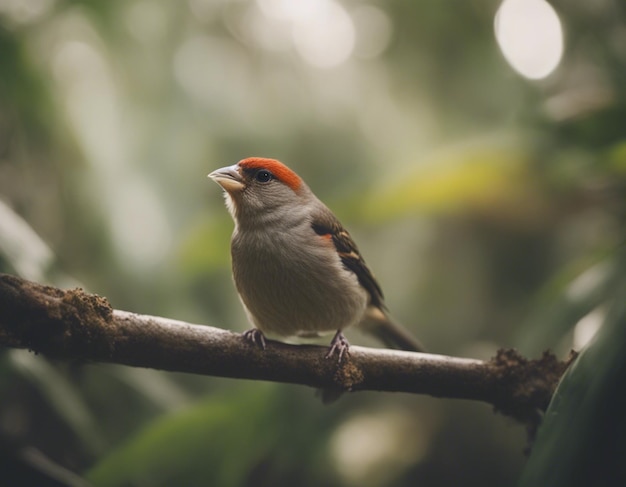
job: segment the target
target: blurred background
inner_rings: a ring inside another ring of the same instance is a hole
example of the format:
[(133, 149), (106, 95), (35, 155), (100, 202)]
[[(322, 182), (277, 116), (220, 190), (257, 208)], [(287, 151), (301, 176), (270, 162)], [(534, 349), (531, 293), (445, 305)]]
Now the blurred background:
[[(491, 358), (499, 347), (515, 347), (531, 358), (550, 348), (562, 357), (587, 343), (605, 321), (613, 290), (626, 282), (624, 260), (619, 258), (626, 212), (626, 4), (618, 0), (553, 2), (538, 0), (473, 1), (281, 0), (0, 0), (0, 271), (63, 287), (79, 286), (108, 298), (113, 307), (243, 331), (248, 326), (230, 278), (229, 241), (232, 226), (219, 187), (205, 178), (210, 171), (249, 156), (276, 157), (294, 168), (346, 224), (382, 285), (390, 311), (435, 353), (481, 358)], [(525, 466), (526, 430), (482, 404), (398, 394), (357, 393), (324, 407), (309, 388), (177, 374), (115, 366), (58, 363), (19, 349), (0, 351), (0, 468), (9, 485), (48, 485), (36, 475), (63, 476), (62, 485), (87, 485), (70, 470), (96, 486), (220, 485), (471, 486), (515, 484)], [(376, 345), (354, 331), (347, 334), (353, 343)]]

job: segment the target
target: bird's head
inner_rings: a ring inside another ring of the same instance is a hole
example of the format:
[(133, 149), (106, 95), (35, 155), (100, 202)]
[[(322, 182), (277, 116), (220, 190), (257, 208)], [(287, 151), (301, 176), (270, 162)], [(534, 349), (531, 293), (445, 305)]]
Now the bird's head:
[(228, 208), (234, 218), (238, 222), (249, 219), (258, 220), (271, 219), (273, 215), (284, 217), (286, 212), (295, 212), (310, 199), (310, 192), (305, 184), (297, 174), (279, 161), (274, 159), (255, 157), (250, 157), (242, 160), (236, 164), (218, 169), (207, 175), (224, 189)]

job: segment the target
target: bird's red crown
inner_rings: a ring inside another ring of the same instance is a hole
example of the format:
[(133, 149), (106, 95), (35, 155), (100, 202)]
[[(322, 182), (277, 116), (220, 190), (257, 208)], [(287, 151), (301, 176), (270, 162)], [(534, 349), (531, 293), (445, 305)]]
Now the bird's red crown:
[(245, 169), (265, 169), (272, 173), (276, 178), (284, 183), (294, 191), (298, 190), (302, 184), (301, 178), (293, 171), (276, 159), (256, 157), (252, 157), (244, 159), (239, 162), (239, 166)]

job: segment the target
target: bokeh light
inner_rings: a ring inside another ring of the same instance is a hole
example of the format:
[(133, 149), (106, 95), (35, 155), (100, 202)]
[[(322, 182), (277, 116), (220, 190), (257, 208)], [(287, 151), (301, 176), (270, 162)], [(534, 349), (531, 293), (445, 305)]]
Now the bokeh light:
[(498, 44), (507, 62), (518, 72), (525, 77), (531, 79), (541, 79), (546, 77), (555, 70), (559, 63), (563, 54), (563, 34), (560, 20), (554, 8), (544, 0), (504, 0), (500, 6), (495, 18), (495, 33)]
[(352, 19), (341, 5), (333, 1), (320, 1), (308, 16), (299, 19), (294, 22), (292, 30), (295, 46), (302, 58), (315, 67), (324, 68), (331, 68), (339, 65), (348, 60), (353, 50), (355, 42), (355, 31)]

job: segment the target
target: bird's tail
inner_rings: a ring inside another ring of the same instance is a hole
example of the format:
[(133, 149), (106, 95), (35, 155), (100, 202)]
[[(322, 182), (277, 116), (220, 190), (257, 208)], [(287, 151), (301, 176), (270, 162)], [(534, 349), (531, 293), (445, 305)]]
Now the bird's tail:
[(370, 306), (365, 317), (360, 325), (363, 329), (391, 348), (408, 351), (421, 352), (426, 352), (425, 348), (420, 341), (415, 338), (406, 328), (395, 322), (383, 311), (376, 307)]

